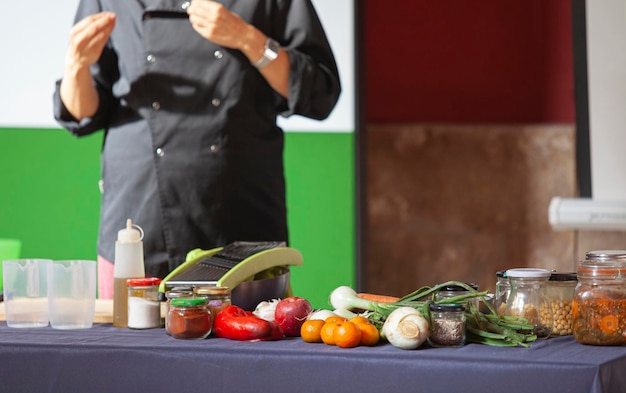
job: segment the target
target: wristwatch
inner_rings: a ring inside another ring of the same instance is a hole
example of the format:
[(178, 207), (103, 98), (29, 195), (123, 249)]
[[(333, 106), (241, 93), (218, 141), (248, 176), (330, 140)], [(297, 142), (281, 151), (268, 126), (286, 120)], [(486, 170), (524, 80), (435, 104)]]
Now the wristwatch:
[(278, 42), (271, 38), (267, 38), (265, 43), (264, 50), (262, 57), (253, 64), (257, 69), (261, 69), (269, 64), (278, 57), (280, 46)]

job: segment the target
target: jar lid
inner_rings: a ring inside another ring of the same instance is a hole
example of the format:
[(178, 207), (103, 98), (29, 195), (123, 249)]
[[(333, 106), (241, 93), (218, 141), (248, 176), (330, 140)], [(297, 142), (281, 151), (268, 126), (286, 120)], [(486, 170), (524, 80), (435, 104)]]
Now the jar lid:
[(505, 278), (507, 277), (506, 272), (506, 270), (500, 270), (496, 272), (496, 276), (499, 278)]
[(517, 268), (513, 269), (510, 269), (505, 272), (509, 278), (547, 278), (551, 275), (550, 271), (546, 269), (534, 268)]
[(206, 286), (204, 287), (195, 287), (193, 290), (194, 293), (198, 295), (226, 295), (230, 293), (230, 288), (226, 287)]
[(586, 252), (585, 257), (586, 260), (613, 260), (626, 261), (626, 250), (595, 250)]
[(193, 296), (193, 292), (191, 288), (184, 290), (175, 290), (175, 288), (165, 293), (165, 295), (167, 299), (171, 299), (181, 297), (188, 297)]
[(587, 260), (581, 262), (577, 268), (578, 277), (594, 277), (613, 278), (624, 277), (626, 274), (626, 266), (625, 261), (593, 260)]
[[(467, 291), (467, 289), (459, 285), (449, 285), (442, 288), (441, 291), (448, 291), (452, 292), (457, 291)], [(465, 284), (469, 286), (475, 290), (478, 290), (478, 285), (474, 283), (467, 283)]]
[(448, 312), (465, 311), (466, 307), (462, 304), (453, 303), (449, 304), (435, 304), (433, 303), (429, 305), (429, 310), (431, 311), (442, 312)]
[(184, 292), (186, 291), (193, 292), (193, 287), (191, 286), (178, 286), (174, 287), (172, 287), (172, 288), (168, 290), (171, 292)]
[(130, 287), (151, 286), (157, 286), (161, 283), (161, 279), (156, 277), (146, 277), (142, 278), (131, 278), (126, 280), (126, 285)]
[(207, 299), (200, 297), (178, 297), (180, 298), (175, 298), (171, 300), (171, 306), (176, 307), (191, 307), (202, 306), (207, 304)]
[(577, 281), (577, 273), (573, 272), (562, 273), (556, 272), (552, 272), (550, 276), (549, 281)]

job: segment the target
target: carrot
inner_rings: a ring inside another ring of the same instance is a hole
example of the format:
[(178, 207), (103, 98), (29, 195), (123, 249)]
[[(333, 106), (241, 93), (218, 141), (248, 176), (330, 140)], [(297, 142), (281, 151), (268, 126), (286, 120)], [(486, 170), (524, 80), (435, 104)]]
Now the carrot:
[(617, 316), (613, 315), (608, 315), (604, 317), (603, 317), (600, 322), (600, 328), (603, 333), (608, 334), (612, 334), (616, 332), (619, 327), (618, 320)]
[(360, 298), (371, 301), (381, 303), (391, 303), (400, 300), (400, 299), (401, 298), (392, 296), (368, 293), (357, 293), (357, 296)]

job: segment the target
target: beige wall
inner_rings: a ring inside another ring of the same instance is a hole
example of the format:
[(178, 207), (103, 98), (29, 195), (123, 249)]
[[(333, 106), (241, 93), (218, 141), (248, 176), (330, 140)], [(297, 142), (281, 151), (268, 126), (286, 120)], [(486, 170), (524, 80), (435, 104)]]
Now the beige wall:
[(554, 232), (548, 222), (548, 206), (552, 196), (575, 197), (577, 192), (575, 173), (575, 131), (573, 125), (474, 125), (468, 126), (433, 124), (370, 124), (367, 129), (366, 174), (367, 222), (363, 282), (366, 291), (394, 295), (403, 295), (423, 286), (453, 280), (477, 283), (481, 289), (495, 289), (495, 271), (516, 267), (541, 267), (563, 271), (574, 271), (577, 261), (590, 249), (626, 249), (626, 234), (622, 232), (570, 231)]

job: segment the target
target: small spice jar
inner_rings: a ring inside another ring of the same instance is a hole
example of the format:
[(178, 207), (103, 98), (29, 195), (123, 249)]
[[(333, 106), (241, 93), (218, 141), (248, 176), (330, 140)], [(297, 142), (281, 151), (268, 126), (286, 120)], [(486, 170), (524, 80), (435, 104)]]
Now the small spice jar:
[(459, 347), (465, 345), (466, 335), (465, 330), (466, 318), (465, 313), (466, 307), (462, 304), (429, 304), (430, 316), (430, 333), (428, 340), (431, 346), (436, 347)]
[[(441, 289), (436, 293), (435, 297), (437, 301), (448, 299), (458, 296), (471, 294), (472, 292), (465, 288), (459, 285), (448, 285)], [(470, 302), (475, 306), (478, 311), (480, 299), (478, 297), (474, 297), (467, 300), (458, 302), (459, 303), (467, 305)], [(467, 283), (467, 285), (475, 291), (478, 291), (478, 285), (473, 283)]]
[(127, 327), (133, 329), (144, 329), (157, 328), (161, 327), (161, 320), (160, 303), (158, 299), (158, 289), (161, 279), (154, 277), (147, 277), (145, 278), (132, 278), (127, 280), (126, 283), (128, 290), (128, 320)]
[(547, 282), (551, 274), (550, 270), (531, 268), (519, 268), (517, 269), (509, 269), (506, 273), (509, 279), (511, 286), (510, 294), (507, 300), (505, 311), (506, 316), (520, 317), (526, 319), (528, 324), (533, 326), (532, 330), (528, 332), (537, 335), (537, 337), (548, 337), (551, 333), (552, 323), (550, 307), (546, 295), (546, 290)]
[(506, 270), (501, 270), (496, 272), (495, 300), (495, 308), (498, 315), (504, 315), (508, 297), (510, 293), (510, 283), (508, 278), (506, 274)]
[(626, 250), (602, 250), (586, 252), (586, 260), (579, 263), (577, 268), (578, 284), (575, 288), (573, 306), (573, 336), (576, 341), (583, 344), (596, 345), (626, 345)]
[(207, 305), (212, 315), (214, 319), (220, 311), (226, 307), (232, 304), (231, 296), (231, 292), (230, 288), (226, 287), (206, 286), (196, 287), (193, 289), (194, 295), (199, 297), (203, 297), (207, 299)]
[(171, 335), (169, 331), (168, 324), (167, 324), (169, 312), (171, 305), (171, 299), (182, 297), (189, 297), (193, 296), (193, 287), (174, 287), (165, 293), (166, 302), (165, 305), (165, 328), (166, 334)]
[(546, 294), (550, 306), (550, 310), (552, 314), (552, 336), (563, 336), (572, 334), (572, 305), (575, 288), (578, 282), (576, 272), (568, 273), (552, 272), (547, 285)]
[(171, 300), (168, 316), (168, 328), (172, 337), (179, 339), (203, 339), (209, 336), (211, 332), (212, 317), (205, 298), (199, 297), (179, 297)]

